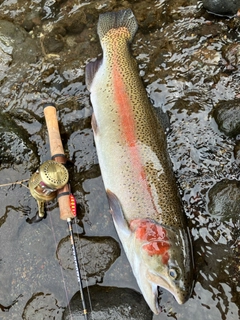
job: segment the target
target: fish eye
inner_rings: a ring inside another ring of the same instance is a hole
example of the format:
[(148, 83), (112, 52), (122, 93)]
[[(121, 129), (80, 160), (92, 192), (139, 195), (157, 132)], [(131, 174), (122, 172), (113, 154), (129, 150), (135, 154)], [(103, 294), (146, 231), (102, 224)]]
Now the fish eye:
[(169, 275), (172, 280), (176, 280), (179, 276), (179, 273), (177, 269), (172, 267), (170, 268), (169, 269)]

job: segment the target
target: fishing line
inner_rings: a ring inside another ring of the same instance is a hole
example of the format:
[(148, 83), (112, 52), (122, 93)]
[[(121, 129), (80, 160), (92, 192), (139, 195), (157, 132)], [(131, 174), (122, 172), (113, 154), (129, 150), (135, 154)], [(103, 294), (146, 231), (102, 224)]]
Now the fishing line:
[[(59, 262), (59, 264), (61, 272), (62, 279), (64, 287), (65, 294), (66, 298), (66, 300), (68, 307), (71, 318), (72, 320), (72, 314), (70, 304), (70, 299), (68, 295), (67, 287), (66, 282), (64, 277), (63, 268)], [(55, 245), (56, 251), (57, 253), (57, 248), (58, 246), (56, 238), (56, 235), (54, 230), (53, 225), (51, 214), (49, 214), (50, 223)]]
[(29, 181), (29, 179), (24, 179), (24, 180), (12, 182), (10, 183), (0, 184), (0, 187), (3, 187), (15, 185), (21, 185), (28, 189), (30, 189), (25, 185), (22, 183), (25, 182)]

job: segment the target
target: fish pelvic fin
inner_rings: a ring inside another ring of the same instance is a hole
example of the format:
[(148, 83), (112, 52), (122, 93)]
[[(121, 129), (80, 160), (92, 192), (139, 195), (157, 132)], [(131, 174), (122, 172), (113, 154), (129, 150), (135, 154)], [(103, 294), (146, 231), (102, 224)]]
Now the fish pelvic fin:
[(126, 27), (130, 33), (130, 37), (129, 41), (132, 42), (133, 39), (138, 27), (137, 21), (131, 9), (125, 9), (127, 10), (122, 10), (114, 12), (109, 12), (102, 14), (99, 16), (98, 27), (97, 29), (100, 40), (100, 42), (105, 35), (106, 35), (109, 30), (113, 29), (117, 29), (121, 27)]
[(131, 233), (131, 231), (125, 218), (124, 215), (121, 204), (117, 196), (112, 192), (108, 189), (106, 191), (112, 216), (117, 230), (119, 234), (125, 237), (123, 238), (127, 238), (130, 237)]

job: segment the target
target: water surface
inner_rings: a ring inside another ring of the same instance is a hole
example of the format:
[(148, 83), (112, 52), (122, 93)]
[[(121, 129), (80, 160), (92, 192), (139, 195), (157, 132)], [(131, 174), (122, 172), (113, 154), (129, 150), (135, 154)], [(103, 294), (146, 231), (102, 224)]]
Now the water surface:
[[(156, 108), (161, 108), (170, 116), (170, 131), (168, 135), (168, 147), (181, 192), (192, 235), (196, 265), (196, 283), (192, 297), (185, 305), (179, 306), (167, 291), (161, 290), (161, 314), (152, 319), (190, 319), (194, 317), (199, 320), (214, 319), (236, 320), (239, 316), (239, 279), (239, 219), (215, 219), (208, 210), (208, 195), (210, 188), (223, 179), (239, 179), (239, 169), (232, 155), (236, 140), (228, 138), (219, 131), (211, 112), (219, 101), (238, 99), (239, 95), (239, 18), (221, 18), (206, 13), (199, 1), (163, 1), (43, 1), (30, 1), (2, 1), (0, 7), (0, 91), (0, 123), (1, 147), (0, 184), (29, 178), (39, 165), (50, 157), (48, 140), (42, 105), (45, 101), (54, 101), (57, 106), (61, 134), (66, 153), (73, 164), (70, 171), (72, 189), (78, 202), (79, 218), (78, 232), (87, 236), (110, 236), (118, 240), (109, 212), (100, 172), (90, 124), (91, 108), (84, 78), (84, 68), (89, 61), (101, 55), (101, 50), (96, 31), (96, 26), (99, 13), (115, 9), (132, 8), (139, 23), (139, 29), (132, 46), (132, 51), (138, 63), (146, 89)], [(64, 221), (60, 221), (57, 205), (53, 202), (47, 206), (47, 218), (38, 224), (31, 225), (25, 221), (37, 212), (36, 202), (24, 186), (0, 187), (1, 210), (0, 217), (1, 234), (0, 265), (0, 318), (18, 320), (22, 316), (26, 304), (33, 296), (48, 298), (42, 314), (50, 318), (48, 311), (54, 304), (54, 319), (61, 319), (63, 310), (78, 289), (74, 272), (62, 271), (56, 258), (56, 246), (67, 234), (67, 227)], [(102, 284), (139, 290), (123, 251), (121, 255), (103, 277)], [(42, 310), (37, 310), (35, 314), (40, 315)], [(97, 280), (89, 279), (90, 284)]]

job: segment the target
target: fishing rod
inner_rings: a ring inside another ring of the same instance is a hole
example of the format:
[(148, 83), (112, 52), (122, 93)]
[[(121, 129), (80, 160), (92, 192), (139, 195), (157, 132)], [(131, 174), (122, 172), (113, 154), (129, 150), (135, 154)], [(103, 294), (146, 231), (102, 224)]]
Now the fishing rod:
[(63, 147), (60, 135), (57, 117), (55, 105), (52, 103), (44, 105), (44, 114), (48, 132), (51, 156), (51, 160), (44, 162), (40, 167), (31, 177), (29, 181), (29, 188), (32, 195), (37, 201), (38, 205), (38, 212), (32, 222), (37, 222), (42, 220), (45, 215), (45, 210), (44, 208), (45, 202), (49, 201), (57, 197), (60, 214), (60, 219), (67, 221), (68, 228), (74, 261), (75, 268), (80, 291), (81, 301), (82, 303), (84, 320), (88, 320), (87, 314), (87, 310), (84, 296), (80, 270), (72, 226), (72, 221), (76, 216), (77, 212), (76, 207), (76, 202), (74, 197), (70, 191), (70, 186), (68, 182), (69, 176), (68, 172), (64, 165), (66, 164), (67, 159), (64, 153)]

